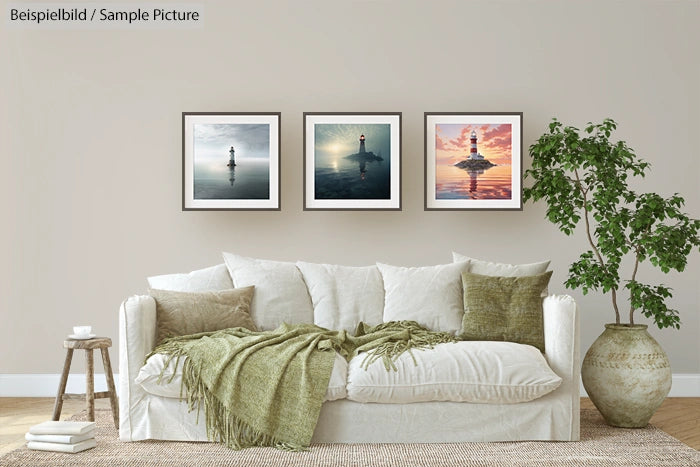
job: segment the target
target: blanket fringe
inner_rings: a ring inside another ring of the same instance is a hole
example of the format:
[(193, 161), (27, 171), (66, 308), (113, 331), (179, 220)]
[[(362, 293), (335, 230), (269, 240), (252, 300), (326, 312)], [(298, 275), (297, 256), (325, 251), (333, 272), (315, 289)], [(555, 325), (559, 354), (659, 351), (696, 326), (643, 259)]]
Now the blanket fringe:
[(414, 321), (394, 321), (381, 324), (370, 328), (369, 331), (375, 332), (387, 329), (394, 330), (403, 330), (408, 334), (406, 338), (397, 340), (388, 340), (367, 351), (361, 365), (363, 369), (367, 370), (370, 365), (380, 358), (382, 358), (386, 371), (399, 371), (395, 364), (396, 359), (405, 352), (409, 353), (416, 367), (417, 363), (413, 350), (418, 350), (433, 349), (435, 345), (442, 343), (449, 343), (458, 341), (453, 335), (443, 332), (433, 332), (424, 328)]
[(218, 400), (202, 381), (200, 374), (190, 359), (186, 359), (183, 368), (183, 384), (187, 391), (187, 401), (189, 411), (197, 410), (197, 420), (199, 420), (202, 404), (204, 405), (204, 412), (208, 439), (217, 442), (235, 450), (239, 450), (250, 447), (274, 447), (281, 450), (298, 452), (308, 450), (308, 447), (282, 441), (253, 428), (239, 418), (227, 407)]
[[(203, 404), (207, 433), (207, 438), (211, 441), (217, 442), (235, 450), (239, 450), (250, 447), (274, 447), (284, 451), (301, 452), (310, 450), (307, 446), (282, 441), (256, 430), (236, 416), (209, 391), (201, 378), (201, 374), (195, 367), (190, 358), (184, 360), (180, 399), (186, 399), (189, 411), (198, 411), (196, 420), (198, 424)], [(174, 358), (176, 367), (181, 358), (186, 356), (181, 342), (190, 339), (190, 337), (172, 338), (163, 342), (146, 357), (147, 360), (154, 352), (168, 355), (163, 367), (166, 368)], [(173, 374), (167, 382), (172, 382)], [(163, 376), (161, 372), (159, 383)]]

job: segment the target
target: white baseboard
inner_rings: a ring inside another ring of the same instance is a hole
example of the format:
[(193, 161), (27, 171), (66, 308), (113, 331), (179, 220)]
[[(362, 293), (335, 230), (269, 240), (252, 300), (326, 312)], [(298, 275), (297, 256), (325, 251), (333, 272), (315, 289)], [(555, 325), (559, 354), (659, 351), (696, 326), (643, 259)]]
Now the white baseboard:
[[(0, 374), (0, 397), (55, 397), (60, 379), (60, 374)], [(669, 397), (700, 397), (700, 374), (673, 374), (672, 385)], [(85, 374), (71, 374), (68, 381), (66, 393), (85, 393)], [(103, 374), (95, 374), (95, 391), (107, 391), (106, 382)], [(117, 392), (119, 391), (119, 374), (114, 375)], [(582, 398), (588, 396), (581, 382), (580, 389)]]
[[(55, 397), (58, 390), (61, 374), (0, 374), (0, 397)], [(86, 379), (85, 374), (77, 374), (70, 374), (67, 382), (66, 393), (74, 393), (78, 394), (85, 393), (86, 387)], [(104, 374), (96, 373), (94, 380), (94, 389), (96, 392), (103, 391), (107, 391), (107, 384)], [(114, 377), (117, 394), (119, 391), (119, 375), (115, 373)]]
[[(700, 397), (700, 374), (686, 374), (681, 373), (672, 375), (672, 386), (668, 397)], [(588, 396), (581, 382), (580, 389), (581, 397), (586, 397)]]

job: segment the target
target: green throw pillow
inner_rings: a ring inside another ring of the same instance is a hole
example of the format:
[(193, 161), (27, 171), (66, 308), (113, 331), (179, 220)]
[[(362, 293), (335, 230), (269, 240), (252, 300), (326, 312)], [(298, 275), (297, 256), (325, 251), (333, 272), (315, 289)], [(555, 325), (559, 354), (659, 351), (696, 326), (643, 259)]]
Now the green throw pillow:
[(542, 300), (541, 293), (548, 285), (552, 271), (537, 275), (517, 277), (507, 277), (487, 276), (466, 272), (462, 273), (465, 313), (463, 317), (461, 331), (459, 338), (463, 340), (508, 341), (531, 345), (544, 352), (544, 334)]
[(149, 289), (149, 294), (156, 300), (156, 313), (157, 343), (168, 337), (179, 336), (220, 330), (235, 327), (243, 327), (254, 331), (258, 331), (249, 313), (254, 291), (254, 285), (230, 290), (199, 292), (184, 292), (155, 289)]

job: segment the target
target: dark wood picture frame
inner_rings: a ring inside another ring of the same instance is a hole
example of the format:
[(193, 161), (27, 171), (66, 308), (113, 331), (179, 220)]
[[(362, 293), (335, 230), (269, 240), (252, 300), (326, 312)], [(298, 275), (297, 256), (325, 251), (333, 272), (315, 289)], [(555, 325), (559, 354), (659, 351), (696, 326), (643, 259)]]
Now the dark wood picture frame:
[[(303, 153), (303, 174), (304, 188), (303, 207), (305, 211), (324, 210), (369, 210), (402, 211), (401, 195), (402, 189), (401, 163), (402, 139), (401, 127), (402, 112), (304, 112)], [(322, 134), (330, 142), (317, 152), (316, 143)], [(389, 153), (375, 152), (374, 146), (379, 140)], [(329, 157), (333, 159), (333, 169), (322, 167), (321, 159), (327, 163)], [(350, 173), (349, 162), (358, 164), (359, 170)], [(373, 133), (381, 136), (372, 140)], [(366, 147), (364, 132), (368, 133)], [(328, 147), (336, 149), (331, 152)], [(368, 197), (362, 197), (366, 192)], [(388, 125), (388, 132), (384, 125)], [(336, 155), (328, 156), (332, 152)]]
[[(424, 112), (424, 140), (425, 144), (424, 173), (424, 210), (501, 210), (522, 211), (522, 163), (523, 151), (522, 134), (523, 112)], [(480, 146), (487, 154), (481, 154)]]
[[(281, 210), (281, 187), (280, 183), (281, 165), (281, 112), (182, 112), (182, 210)], [(265, 178), (267, 172), (267, 183), (261, 183)]]

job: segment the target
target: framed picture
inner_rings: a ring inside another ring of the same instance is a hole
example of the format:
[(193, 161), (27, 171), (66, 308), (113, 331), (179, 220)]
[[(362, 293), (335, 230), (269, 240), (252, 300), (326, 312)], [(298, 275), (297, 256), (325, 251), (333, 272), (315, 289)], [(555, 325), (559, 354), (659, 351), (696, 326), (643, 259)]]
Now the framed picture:
[(426, 113), (424, 114), (425, 126), (425, 210), (522, 210), (522, 112), (492, 113)]
[(318, 113), (304, 112), (304, 210), (401, 210), (401, 113)]
[(186, 113), (182, 113), (183, 139), (182, 210), (280, 210), (280, 113)]

